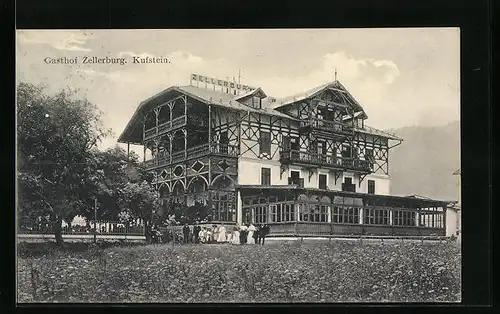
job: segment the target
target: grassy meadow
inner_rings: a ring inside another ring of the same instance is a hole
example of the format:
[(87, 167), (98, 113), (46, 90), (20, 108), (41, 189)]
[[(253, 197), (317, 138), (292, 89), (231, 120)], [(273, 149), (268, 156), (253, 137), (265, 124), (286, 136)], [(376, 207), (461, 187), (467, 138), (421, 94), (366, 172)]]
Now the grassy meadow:
[(30, 244), (22, 243), (18, 245), (18, 302), (173, 302), (177, 303), (192, 302), (352, 302), (460, 302), (461, 279), (460, 248), (455, 242), (429, 243), (407, 243), (371, 244), (362, 242), (334, 241), (322, 244), (290, 243), (276, 243), (263, 246), (253, 245), (176, 245), (94, 246), (86, 244), (67, 244), (65, 248), (57, 249), (51, 244)]

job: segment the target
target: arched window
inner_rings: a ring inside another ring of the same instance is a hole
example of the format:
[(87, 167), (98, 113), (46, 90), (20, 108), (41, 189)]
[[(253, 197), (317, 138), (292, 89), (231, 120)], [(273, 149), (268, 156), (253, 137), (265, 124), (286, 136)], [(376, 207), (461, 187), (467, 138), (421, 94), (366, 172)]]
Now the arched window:
[(170, 195), (170, 190), (168, 185), (167, 184), (163, 184), (160, 186), (159, 193), (160, 197), (163, 198), (168, 198)]
[(146, 114), (145, 125), (145, 129), (147, 130), (155, 127), (156, 125), (156, 118), (155, 113), (154, 111), (150, 111)]
[(181, 130), (177, 130), (174, 135), (172, 143), (172, 152), (176, 152), (181, 151), (185, 149), (185, 138), (184, 134)]
[(160, 125), (166, 122), (170, 121), (171, 117), (170, 107), (167, 105), (160, 107), (158, 118), (158, 124)]
[(145, 150), (144, 152), (145, 156), (145, 160), (148, 161), (154, 158), (155, 154), (155, 143), (152, 141), (145, 143), (144, 148), (145, 146)]
[(158, 149), (158, 157), (170, 156), (170, 139), (169, 137), (165, 135), (160, 138)]
[(192, 179), (189, 183), (188, 188), (188, 192), (191, 193), (199, 193), (204, 192), (208, 189), (208, 185), (207, 184), (206, 179), (200, 176), (201, 177), (196, 177)]
[(180, 117), (185, 115), (185, 107), (184, 100), (179, 98), (180, 99), (175, 100), (175, 101), (172, 107), (172, 113), (171, 118), (172, 120)]

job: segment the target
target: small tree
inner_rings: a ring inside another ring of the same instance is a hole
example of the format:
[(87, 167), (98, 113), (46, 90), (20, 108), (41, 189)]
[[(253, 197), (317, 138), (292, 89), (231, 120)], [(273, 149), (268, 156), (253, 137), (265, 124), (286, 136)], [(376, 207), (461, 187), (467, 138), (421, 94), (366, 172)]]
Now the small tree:
[(128, 211), (133, 218), (134, 219), (138, 218), (144, 221), (147, 230), (153, 220), (153, 216), (155, 212), (160, 206), (160, 198), (157, 191), (148, 182), (144, 181), (139, 183), (129, 182), (120, 187), (118, 191), (118, 205), (122, 211)]

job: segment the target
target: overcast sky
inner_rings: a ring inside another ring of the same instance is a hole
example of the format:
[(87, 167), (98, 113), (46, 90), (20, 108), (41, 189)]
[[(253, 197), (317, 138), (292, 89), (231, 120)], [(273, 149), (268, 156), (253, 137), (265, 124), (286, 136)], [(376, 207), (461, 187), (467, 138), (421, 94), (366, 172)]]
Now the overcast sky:
[[(98, 30), (76, 31), (17, 31), (17, 80), (34, 83), (43, 83), (53, 92), (65, 87), (76, 88), (105, 113), (104, 123), (114, 130), (114, 136), (103, 143), (103, 148), (115, 145), (117, 138), (141, 101), (172, 85), (188, 85), (190, 72), (223, 79), (237, 77), (241, 68), (241, 83), (262, 88), (270, 96), (281, 97), (298, 93), (334, 79), (334, 67), (338, 70), (338, 78), (361, 104), (369, 117), (367, 124), (376, 128), (385, 129), (416, 125), (437, 126), (459, 120), (460, 104), (460, 79), (459, 30), (455, 28), (423, 29), (376, 29), (230, 30)], [(87, 64), (65, 65), (45, 64), (44, 57), (62, 57), (73, 58), (77, 56), (81, 62), (83, 56), (109, 57), (127, 57), (128, 64), (122, 66), (117, 64), (103, 65)], [(159, 56), (172, 60), (167, 64), (132, 64), (131, 56)]]

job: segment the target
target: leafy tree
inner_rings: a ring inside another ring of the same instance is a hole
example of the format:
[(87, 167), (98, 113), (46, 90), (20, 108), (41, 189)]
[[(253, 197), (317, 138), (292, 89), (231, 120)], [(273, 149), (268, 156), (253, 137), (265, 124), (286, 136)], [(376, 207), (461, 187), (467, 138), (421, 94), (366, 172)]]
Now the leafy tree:
[[(123, 210), (119, 204), (119, 200), (122, 195), (122, 189), (128, 184), (136, 184), (140, 183), (146, 179), (146, 174), (138, 163), (139, 156), (132, 152), (128, 157), (126, 151), (117, 146), (104, 151), (94, 150), (92, 153), (93, 157), (89, 161), (88, 168), (89, 172), (86, 176), (86, 181), (81, 187), (82, 191), (82, 195), (86, 195), (91, 198), (86, 203), (91, 203), (97, 198), (99, 206), (97, 219), (101, 220), (118, 220), (118, 214)], [(94, 212), (87, 212), (87, 219), (93, 219)], [(85, 190), (90, 190), (94, 192), (85, 194)]]
[(40, 216), (49, 215), (58, 244), (62, 244), (61, 227), (62, 220), (71, 221), (78, 212), (84, 211), (87, 206), (85, 199), (81, 197), (82, 185), (86, 179), (86, 175), (90, 172), (89, 163), (93, 156), (92, 151), (96, 146), (109, 132), (103, 126), (101, 120), (101, 113), (86, 99), (77, 99), (75, 92), (64, 90), (54, 95), (48, 95), (42, 86), (36, 86), (32, 84), (20, 83), (17, 90), (17, 136), (18, 188), (19, 212), (20, 216)]
[(118, 146), (103, 151), (97, 150), (97, 144), (111, 132), (102, 127), (101, 114), (96, 107), (86, 100), (77, 99), (74, 92), (63, 91), (55, 95), (47, 95), (43, 87), (22, 83), (18, 87), (18, 208), (21, 223), (25, 224), (41, 217), (48, 216), (58, 244), (62, 244), (61, 224), (63, 219), (70, 223), (77, 214), (86, 217), (88, 221), (94, 219), (94, 201), (98, 201), (98, 220), (117, 220), (124, 217), (123, 212), (133, 219), (151, 220), (153, 213), (159, 206), (159, 195), (150, 184), (151, 176), (139, 163), (139, 158), (135, 153), (128, 154)]

